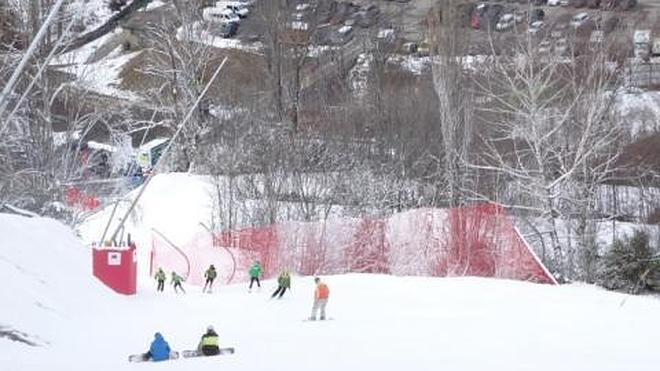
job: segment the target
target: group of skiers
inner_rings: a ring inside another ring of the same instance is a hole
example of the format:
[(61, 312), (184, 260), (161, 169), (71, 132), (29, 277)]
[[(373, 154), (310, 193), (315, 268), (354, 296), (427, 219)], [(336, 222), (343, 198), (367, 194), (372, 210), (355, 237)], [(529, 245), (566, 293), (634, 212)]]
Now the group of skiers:
[[(165, 282), (167, 277), (165, 271), (161, 268), (159, 268), (155, 275), (155, 278), (157, 282), (157, 291), (161, 292), (164, 291)], [(178, 293), (178, 288), (184, 293), (186, 292), (183, 288), (182, 283), (185, 279), (177, 274), (176, 272), (172, 271), (171, 274), (171, 283), (173, 284), (175, 293)]]
[[(317, 313), (320, 311), (320, 320), (326, 320), (326, 315), (325, 310), (329, 296), (329, 289), (327, 285), (321, 281), (319, 277), (315, 277), (314, 281), (316, 285), (314, 293), (314, 299), (311, 314), (309, 320), (316, 321)], [(171, 354), (171, 350), (168, 344), (164, 339), (161, 333), (156, 333), (150, 347), (149, 351), (142, 356), (146, 360), (160, 361), (169, 359)], [(212, 326), (208, 326), (206, 333), (202, 337), (198, 346), (198, 351), (204, 356), (216, 355), (220, 352), (218, 335)], [(271, 298), (281, 298), (287, 290), (291, 290), (291, 278), (289, 272), (285, 269), (279, 275), (277, 279), (278, 286), (276, 290), (272, 293)], [(260, 281), (263, 271), (259, 262), (255, 261), (248, 271), (250, 278), (250, 282), (248, 290), (251, 290), (254, 282), (260, 287)], [(203, 292), (211, 292), (214, 280), (217, 278), (217, 272), (214, 266), (211, 264), (204, 274), (205, 282)], [(155, 276), (158, 282), (157, 291), (163, 291), (166, 278), (166, 274), (160, 267)], [(178, 287), (185, 293), (181, 284), (183, 278), (172, 271), (172, 282), (176, 293)]]
[[(290, 290), (290, 285), (291, 281), (289, 272), (287, 270), (283, 270), (277, 279), (278, 287), (271, 297), (274, 298), (276, 297), (281, 298), (287, 289)], [(256, 282), (258, 288), (261, 288), (260, 279), (263, 273), (262, 267), (258, 261), (255, 261), (249, 269), (250, 282), (248, 290), (251, 291), (254, 283)], [(204, 274), (205, 283), (202, 292), (206, 292), (211, 293), (212, 291), (214, 281), (217, 277), (217, 272), (215, 267), (211, 264)], [(164, 292), (165, 282), (167, 277), (165, 271), (160, 267), (154, 276), (157, 282), (157, 292)], [(182, 283), (185, 279), (174, 271), (171, 271), (171, 282), (176, 293), (180, 290), (185, 293)]]

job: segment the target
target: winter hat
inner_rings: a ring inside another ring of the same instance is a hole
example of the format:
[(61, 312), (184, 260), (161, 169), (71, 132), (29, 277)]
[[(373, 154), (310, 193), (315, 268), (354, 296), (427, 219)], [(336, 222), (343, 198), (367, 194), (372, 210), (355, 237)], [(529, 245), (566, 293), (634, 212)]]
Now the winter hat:
[(207, 327), (207, 331), (214, 331), (214, 327), (211, 325), (210, 325)]

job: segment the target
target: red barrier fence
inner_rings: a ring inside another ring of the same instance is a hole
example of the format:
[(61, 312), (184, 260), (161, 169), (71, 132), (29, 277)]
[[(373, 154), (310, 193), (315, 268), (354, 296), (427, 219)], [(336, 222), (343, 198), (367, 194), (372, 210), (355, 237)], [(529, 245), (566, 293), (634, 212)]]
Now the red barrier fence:
[(184, 257), (190, 260), (190, 275), (188, 283), (203, 284), (203, 272), (212, 263), (219, 271), (220, 281), (227, 282), (235, 271), (232, 282), (246, 281), (248, 267), (256, 260), (262, 263), (265, 278), (272, 277), (285, 268), (303, 275), (336, 274), (351, 272), (380, 273), (400, 275), (449, 276), (482, 276), (524, 280), (542, 283), (557, 283), (541, 263), (520, 235), (503, 209), (496, 204), (484, 203), (455, 209), (419, 209), (397, 214), (381, 219), (335, 219), (317, 222), (287, 222), (264, 227), (257, 227), (217, 233), (214, 239), (208, 232), (202, 232), (186, 245), (180, 247), (186, 257), (175, 251), (159, 238), (154, 237), (154, 267), (162, 266), (170, 270), (182, 269)]

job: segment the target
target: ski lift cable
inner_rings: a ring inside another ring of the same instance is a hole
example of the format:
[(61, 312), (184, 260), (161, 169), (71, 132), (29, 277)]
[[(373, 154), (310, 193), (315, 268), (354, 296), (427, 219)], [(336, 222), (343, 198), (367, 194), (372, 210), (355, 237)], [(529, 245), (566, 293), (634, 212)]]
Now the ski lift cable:
[[(119, 224), (109, 240), (114, 240), (125, 222), (134, 208), (149, 184), (150, 182), (157, 173), (170, 151), (170, 149), (192, 116), (195, 110), (208, 91), (210, 87), (218, 76), (229, 58), (225, 57), (195, 102), (186, 115), (175, 133), (170, 140), (157, 163), (155, 165), (153, 169), (148, 175), (143, 185), (128, 209), (122, 218)], [(113, 220), (109, 219), (108, 224)]]

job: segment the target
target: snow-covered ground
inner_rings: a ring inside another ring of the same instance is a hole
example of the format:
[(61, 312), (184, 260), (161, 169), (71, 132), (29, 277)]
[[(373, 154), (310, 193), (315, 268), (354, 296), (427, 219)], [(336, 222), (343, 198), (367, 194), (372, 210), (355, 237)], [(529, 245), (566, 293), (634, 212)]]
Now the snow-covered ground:
[[(34, 347), (0, 337), (0, 362), (3, 370), (133, 370), (137, 368), (180, 370), (318, 370), (329, 371), (363, 369), (388, 370), (594, 370), (656, 370), (660, 355), (656, 349), (660, 339), (660, 301), (647, 297), (631, 297), (584, 285), (554, 286), (480, 278), (415, 278), (356, 274), (324, 277), (332, 292), (327, 313), (335, 320), (324, 322), (302, 322), (309, 314), (313, 285), (309, 277), (293, 277), (293, 290), (281, 300), (268, 300), (275, 282), (265, 281), (261, 291), (247, 292), (245, 285), (217, 286), (214, 294), (201, 294), (199, 288), (187, 286), (188, 294), (176, 296), (169, 285), (164, 294), (155, 294), (152, 279), (140, 275), (138, 296), (128, 297), (116, 295), (98, 283), (90, 274), (90, 253), (66, 227), (50, 219), (31, 219), (0, 214), (0, 266), (1, 284), (0, 326), (27, 333), (41, 345)], [(186, 359), (136, 365), (127, 362), (127, 354), (145, 351), (155, 331), (162, 332), (173, 348), (179, 350), (195, 347), (200, 335), (209, 323), (219, 330), (222, 345), (236, 347), (236, 354), (211, 358)]]

